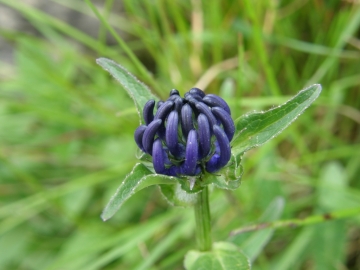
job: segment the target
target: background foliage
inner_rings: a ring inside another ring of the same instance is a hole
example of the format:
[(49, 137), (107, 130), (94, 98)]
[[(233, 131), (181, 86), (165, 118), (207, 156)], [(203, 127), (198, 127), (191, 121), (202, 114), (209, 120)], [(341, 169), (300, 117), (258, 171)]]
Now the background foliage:
[(121, 211), (105, 224), (99, 216), (110, 196), (136, 161), (136, 147), (132, 137), (139, 122), (134, 105), (121, 86), (95, 63), (95, 58), (106, 57), (115, 60), (151, 87), (154, 93), (164, 99), (173, 87), (184, 93), (194, 85), (220, 95), (230, 103), (235, 118), (250, 110), (263, 110), (282, 103), (301, 89), (313, 83), (322, 83), (323, 89), (320, 98), (281, 135), (260, 148), (248, 152), (243, 161), (244, 173), (242, 185), (235, 191), (226, 192), (214, 189), (210, 195), (213, 224), (214, 241), (230, 240), (251, 257), (255, 269), (360, 269), (360, 218), (357, 214), (350, 218), (301, 227), (251, 232), (229, 238), (229, 233), (234, 229), (261, 221), (300, 218), (336, 210), (360, 207), (360, 146), (359, 135), (360, 113), (359, 75), (360, 43), (359, 37), (360, 7), (357, 1), (284, 1), (160, 1), (143, 1), (123, 0), (121, 9), (112, 8), (115, 1), (107, 0), (95, 7), (90, 1), (49, 1), (87, 15), (101, 22), (97, 36), (92, 36), (23, 1), (0, 0), (1, 5), (19, 13), (36, 29), (36, 34), (1, 28), (1, 37), (14, 48), (12, 63), (1, 61), (0, 72), (1, 83), (0, 98), (0, 269), (183, 269), (183, 257), (187, 250), (194, 249), (194, 219), (192, 209), (169, 207), (157, 188), (151, 187), (141, 191), (124, 204)]

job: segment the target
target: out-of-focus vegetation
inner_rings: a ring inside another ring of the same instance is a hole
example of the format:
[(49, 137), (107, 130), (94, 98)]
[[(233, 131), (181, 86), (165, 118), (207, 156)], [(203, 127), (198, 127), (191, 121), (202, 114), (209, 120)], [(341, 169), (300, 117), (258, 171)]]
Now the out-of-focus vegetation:
[[(228, 239), (231, 230), (257, 222), (270, 213), (264, 213), (275, 198), (282, 197), (285, 203), (283, 214), (271, 217), (276, 220), (303, 217), (360, 206), (360, 109), (360, 6), (358, 1), (325, 1), (319, 0), (269, 1), (142, 1), (122, 0), (122, 11), (111, 9), (115, 1), (107, 0), (95, 8), (90, 1), (52, 1), (96, 18), (101, 24), (97, 38), (89, 36), (75, 27), (21, 1), (0, 0), (0, 4), (17, 11), (37, 29), (38, 36), (14, 30), (1, 29), (1, 35), (14, 49), (13, 64), (2, 62), (0, 68), (0, 269), (182, 269), (182, 259), (187, 250), (195, 248), (193, 210), (169, 207), (156, 187), (147, 188), (131, 198), (114, 218), (104, 224), (100, 219), (100, 212), (124, 177), (136, 162), (136, 148), (132, 135), (139, 122), (134, 105), (121, 86), (95, 63), (96, 57), (108, 57), (121, 64), (152, 88), (153, 92), (164, 98), (173, 87), (183, 93), (194, 86), (219, 94), (229, 102), (235, 118), (248, 111), (265, 109), (282, 103), (299, 90), (313, 83), (321, 83), (324, 88), (319, 99), (280, 136), (260, 148), (245, 154), (242, 186), (232, 193), (214, 189), (210, 196), (214, 241)], [(324, 222), (316, 225), (246, 233), (229, 239), (251, 256), (254, 269), (360, 269), (360, 219), (358, 215), (345, 219)]]

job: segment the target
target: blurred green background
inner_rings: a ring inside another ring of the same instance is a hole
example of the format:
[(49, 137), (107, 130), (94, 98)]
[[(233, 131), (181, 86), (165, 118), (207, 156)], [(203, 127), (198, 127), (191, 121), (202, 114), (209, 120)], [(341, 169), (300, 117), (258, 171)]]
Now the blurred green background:
[[(50, 0), (44, 5), (32, 5), (33, 1), (0, 0), (1, 21), (0, 66), (0, 269), (183, 269), (182, 260), (187, 250), (195, 248), (193, 209), (169, 207), (156, 186), (141, 191), (127, 201), (113, 219), (105, 223), (100, 220), (101, 211), (122, 180), (136, 162), (136, 147), (132, 135), (139, 122), (133, 103), (119, 84), (94, 62), (97, 57), (108, 57), (119, 63), (151, 87), (152, 91), (164, 99), (173, 87), (183, 94), (194, 86), (220, 95), (230, 103), (235, 118), (249, 111), (267, 109), (282, 103), (308, 85), (319, 82), (324, 87), (320, 98), (283, 133), (265, 145), (246, 154), (243, 161), (244, 171), (242, 186), (236, 191), (213, 190), (210, 197), (214, 241), (231, 240), (253, 259), (253, 269), (360, 269), (360, 215), (303, 227), (253, 232), (230, 238), (229, 233), (234, 229), (261, 221), (300, 218), (332, 211), (360, 207), (360, 134), (360, 6), (358, 1), (286, 0), (243, 1), (157, 0), (149, 1), (127, 0), (86, 1)], [(21, 27), (13, 26), (12, 21), (22, 22)]]

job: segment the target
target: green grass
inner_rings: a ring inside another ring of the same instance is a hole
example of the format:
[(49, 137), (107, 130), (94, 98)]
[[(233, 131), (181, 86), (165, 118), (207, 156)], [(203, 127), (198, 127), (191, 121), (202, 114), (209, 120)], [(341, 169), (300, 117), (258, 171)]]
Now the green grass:
[[(281, 135), (260, 148), (248, 152), (244, 158), (244, 175), (241, 187), (232, 193), (214, 189), (210, 195), (214, 241), (231, 240), (253, 259), (253, 269), (360, 269), (360, 218), (358, 214), (347, 218), (293, 228), (287, 227), (245, 233), (231, 238), (228, 233), (238, 228), (267, 220), (275, 221), (301, 218), (360, 207), (360, 106), (359, 43), (360, 7), (350, 1), (233, 1), (144, 1), (123, 0), (123, 13), (111, 9), (114, 1), (104, 1), (100, 10), (89, 1), (53, 1), (96, 18), (100, 25), (98, 37), (91, 37), (70, 25), (20, 1), (0, 0), (2, 4), (22, 14), (37, 30), (42, 37), (0, 28), (0, 35), (14, 47), (14, 65), (0, 62), (0, 269), (182, 269), (182, 261), (186, 251), (195, 247), (193, 209), (171, 208), (160, 195), (159, 188), (148, 188), (134, 195), (111, 220), (105, 223), (100, 220), (101, 211), (124, 177), (136, 162), (136, 148), (132, 135), (139, 122), (134, 105), (120, 85), (94, 62), (97, 57), (108, 57), (119, 63), (151, 87), (154, 93), (165, 99), (171, 88), (177, 88), (182, 94), (195, 85), (206, 87), (205, 91), (219, 94), (229, 101), (235, 118), (248, 111), (265, 109), (280, 104), (309, 84), (320, 83), (324, 87), (320, 98)], [(117, 43), (108, 45), (106, 39), (111, 34)], [(277, 204), (278, 197), (283, 198), (284, 208)]]

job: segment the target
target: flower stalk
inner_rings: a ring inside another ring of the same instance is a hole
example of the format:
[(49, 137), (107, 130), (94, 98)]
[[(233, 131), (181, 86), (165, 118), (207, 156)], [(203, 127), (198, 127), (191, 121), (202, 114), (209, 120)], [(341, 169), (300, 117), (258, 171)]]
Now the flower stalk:
[[(158, 101), (150, 100), (144, 105), (143, 114), (144, 124), (139, 126), (134, 133), (134, 139), (140, 149), (147, 154), (152, 157), (153, 166), (155, 173), (176, 177), (188, 179), (190, 191), (194, 189), (195, 185), (204, 176), (206, 172), (212, 174), (220, 170), (227, 165), (231, 157), (231, 149), (230, 144), (235, 132), (235, 128), (230, 109), (226, 102), (218, 96), (211, 94), (206, 94), (198, 88), (192, 88), (181, 98), (177, 89), (170, 90), (169, 98), (165, 101)], [(210, 251), (212, 247), (208, 188), (206, 185), (197, 195), (197, 201), (194, 206), (196, 223), (196, 236), (199, 251)]]
[(211, 221), (209, 203), (208, 187), (206, 186), (203, 190), (199, 192), (196, 204), (194, 206), (195, 213), (196, 229), (196, 238), (199, 251), (210, 251), (212, 247), (211, 228)]

